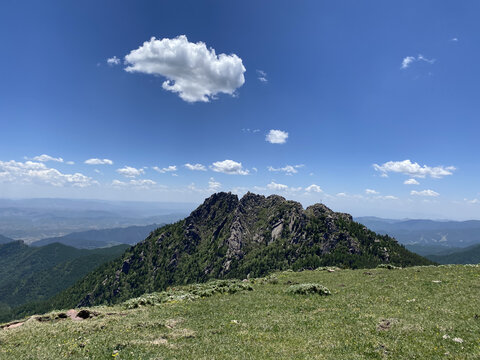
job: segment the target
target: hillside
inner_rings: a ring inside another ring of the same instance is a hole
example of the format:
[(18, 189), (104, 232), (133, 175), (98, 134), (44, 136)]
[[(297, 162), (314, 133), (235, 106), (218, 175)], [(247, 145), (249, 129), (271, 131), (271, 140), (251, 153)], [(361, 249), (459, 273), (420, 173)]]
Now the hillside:
[(2, 235), (0, 235), (0, 244), (4, 244), (14, 241), (13, 239), (6, 237)]
[(320, 203), (303, 209), (300, 203), (286, 200), (276, 195), (266, 197), (249, 193), (239, 200), (237, 196), (230, 193), (219, 193), (213, 195), (182, 221), (158, 229), (145, 240), (125, 252), (122, 257), (104, 265), (49, 302), (50, 306), (67, 307), (108, 303), (116, 303), (145, 293), (165, 289), (168, 285), (202, 282), (215, 278), (243, 278), (249, 276), (261, 276), (275, 270), (290, 269), (299, 270), (331, 265), (355, 268), (364, 267), (373, 267), (381, 263), (389, 263), (401, 266), (428, 264), (432, 262), (406, 250), (390, 237), (378, 235), (352, 220), (351, 215), (334, 212)]
[(32, 301), (41, 301), (47, 299), (75, 283), (79, 279), (100, 265), (121, 255), (129, 246), (121, 245), (109, 248), (92, 250), (81, 250), (56, 243), (41, 247), (31, 247), (18, 240), (0, 246), (0, 319), (8, 319), (13, 308)]
[(423, 220), (419, 219), (415, 220), (399, 220), (385, 219), (373, 217), (358, 217), (356, 220), (376, 232), (389, 235), (396, 238), (399, 243), (406, 245), (415, 245), (419, 251), (423, 251), (422, 246), (435, 246), (437, 251), (441, 251), (446, 248), (451, 247), (465, 247), (480, 243), (480, 220), (458, 221), (443, 221)]
[(435, 262), (442, 264), (476, 264), (480, 263), (480, 244), (476, 245), (463, 249), (457, 249), (457, 251), (446, 254), (440, 255), (434, 254), (425, 256), (429, 259)]
[(53, 243), (62, 243), (62, 244), (78, 248), (89, 249), (98, 248), (122, 244), (133, 245), (146, 238), (150, 232), (165, 224), (150, 224), (152, 225), (140, 226), (133, 226), (117, 228), (97, 230), (91, 230), (80, 232), (76, 232), (60, 237), (48, 238), (33, 242), (31, 246), (42, 246)]
[[(479, 338), (480, 326), (478, 303), (478, 266), (458, 266), (414, 267), (395, 270), (379, 269), (282, 272), (264, 279), (252, 279), (241, 284), (252, 287), (252, 291), (240, 290), (232, 294), (224, 293), (198, 299), (186, 296), (196, 288), (175, 288), (170, 291), (171, 298), (164, 303), (149, 306), (145, 300), (161, 298), (159, 293), (110, 307), (89, 308), (92, 317), (85, 320), (71, 321), (65, 311), (56, 311), (0, 330), (0, 359), (16, 359), (124, 359), (319, 359), (326, 360), (349, 359), (452, 359), (472, 360), (480, 358)], [(292, 284), (317, 283), (329, 288), (331, 296), (293, 294), (288, 291)], [(203, 293), (218, 286), (198, 286)]]

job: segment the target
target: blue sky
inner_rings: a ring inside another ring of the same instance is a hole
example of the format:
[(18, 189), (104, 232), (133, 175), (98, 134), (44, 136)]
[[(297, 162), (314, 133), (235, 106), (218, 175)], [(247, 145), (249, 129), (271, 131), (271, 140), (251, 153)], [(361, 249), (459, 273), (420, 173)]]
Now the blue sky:
[[(408, 1), (396, 2), (374, 1), (246, 1), (238, 2), (214, 1), (100, 1), (5, 1), (0, 4), (0, 197), (56, 197), (162, 201), (199, 202), (214, 191), (274, 193), (309, 204), (322, 201), (335, 210), (387, 217), (480, 218), (479, 97), (480, 3), (476, 1)], [(86, 164), (89, 159), (107, 159), (104, 164)], [(204, 170), (190, 170), (185, 164), (195, 165)]]

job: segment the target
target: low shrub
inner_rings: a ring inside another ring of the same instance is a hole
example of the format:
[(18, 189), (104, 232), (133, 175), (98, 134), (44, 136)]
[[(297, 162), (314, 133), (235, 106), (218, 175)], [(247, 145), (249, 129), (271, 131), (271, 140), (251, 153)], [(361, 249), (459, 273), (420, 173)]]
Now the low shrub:
[(305, 295), (310, 294), (327, 295), (331, 295), (331, 293), (327, 288), (320, 284), (312, 283), (305, 283), (303, 284), (298, 284), (290, 286), (287, 290), (288, 293)]
[(398, 267), (391, 264), (381, 264), (376, 267), (378, 268), (382, 268), (392, 270), (397, 269), (401, 269), (401, 267)]
[(242, 291), (253, 290), (252, 286), (248, 283), (245, 283), (238, 280), (216, 280), (201, 284), (197, 284), (174, 288), (167, 289), (166, 291), (154, 293), (146, 294), (139, 297), (128, 300), (123, 303), (123, 306), (128, 309), (137, 308), (143, 306), (153, 306), (169, 302), (186, 301), (192, 301), (201, 298), (212, 296), (216, 294), (231, 294)]

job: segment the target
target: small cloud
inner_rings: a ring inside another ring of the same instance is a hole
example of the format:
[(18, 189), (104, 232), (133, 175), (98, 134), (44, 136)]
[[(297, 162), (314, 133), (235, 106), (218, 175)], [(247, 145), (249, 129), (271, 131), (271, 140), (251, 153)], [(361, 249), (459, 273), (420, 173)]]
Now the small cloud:
[(187, 163), (183, 165), (188, 169), (192, 171), (205, 171), (207, 170), (205, 166), (199, 163), (195, 164), (194, 164)]
[(97, 169), (94, 169), (94, 172), (98, 174), (101, 174), (101, 171)]
[(149, 179), (139, 179), (137, 180), (131, 180), (130, 179), (129, 184), (137, 187), (148, 188), (151, 186), (158, 184), (154, 181)]
[(411, 56), (408, 56), (404, 58), (402, 62), (401, 68), (404, 69), (408, 68), (412, 62), (413, 62), (417, 59), (416, 58)]
[(388, 195), (384, 196), (380, 196), (376, 197), (379, 199), (388, 200), (398, 200), (398, 197), (391, 195)]
[(279, 184), (272, 181), (271, 183), (267, 185), (267, 188), (271, 190), (278, 191), (283, 191), (288, 190), (288, 186), (283, 184)]
[(156, 166), (153, 167), (154, 170), (160, 173), (174, 172), (177, 171), (177, 166), (173, 165), (172, 165), (169, 166), (164, 168), (160, 168)]
[(401, 69), (407, 69), (412, 63), (420, 61), (426, 62), (430, 64), (432, 64), (437, 60), (433, 59), (429, 59), (420, 54), (417, 57), (413, 56), (408, 56), (406, 57), (402, 60)]
[(260, 132), (260, 129), (254, 129), (246, 128), (242, 128), (242, 131), (246, 133), (256, 133)]
[(412, 195), (428, 197), (438, 197), (440, 194), (432, 190), (428, 189), (427, 190), (417, 191), (413, 190), (409, 193)]
[(379, 194), (379, 192), (375, 190), (371, 189), (367, 189), (366, 188), (365, 193), (369, 195), (374, 195)]
[(248, 175), (249, 171), (245, 169), (243, 169), (242, 163), (227, 159), (227, 160), (222, 161), (214, 162), (210, 167), (213, 171), (232, 175)]
[(403, 184), (408, 185), (418, 185), (420, 184), (416, 179), (412, 178), (405, 180)]
[(321, 187), (315, 184), (311, 184), (311, 185), (305, 188), (305, 191), (309, 193), (313, 192), (318, 193), (322, 192), (323, 190), (320, 188)]
[(60, 157), (56, 158), (45, 154), (41, 154), (43, 155), (36, 156), (32, 158), (32, 160), (42, 162), (47, 162), (51, 161), (54, 162), (58, 162), (62, 163), (64, 162), (63, 158)]
[(449, 40), (453, 42), (457, 42), (460, 40), (456, 37), (454, 37)]
[(348, 195), (346, 193), (342, 192), (338, 193), (335, 195), (338, 197), (345, 197)]
[(480, 200), (476, 198), (470, 200), (465, 198), (464, 201), (470, 204), (479, 204), (480, 202)]
[(374, 169), (382, 174), (381, 176), (386, 177), (383, 174), (387, 175), (388, 172), (400, 173), (414, 177), (420, 178), (424, 178), (428, 176), (435, 178), (441, 178), (445, 176), (452, 175), (456, 168), (453, 166), (446, 166), (448, 167), (440, 166), (432, 167), (425, 165), (421, 166), (417, 163), (412, 163), (409, 159), (402, 161), (390, 161), (385, 163), (381, 165), (373, 164)]
[(208, 190), (212, 192), (215, 192), (221, 189), (221, 183), (217, 182), (212, 176), (209, 180), (208, 185), (209, 185)]
[(120, 174), (126, 177), (132, 178), (135, 177), (142, 175), (146, 172), (142, 168), (138, 169), (133, 167), (128, 166), (124, 166), (126, 167), (115, 170)]
[(298, 165), (293, 165), (295, 166), (289, 165), (284, 166), (286, 167), (280, 168), (274, 168), (271, 166), (269, 166), (267, 167), (268, 171), (273, 172), (283, 172), (287, 175), (290, 175), (298, 173), (298, 170), (296, 169), (304, 167), (303, 163)]
[(121, 61), (120, 60), (120, 59), (115, 56), (111, 58), (108, 58), (107, 60), (107, 64), (111, 66), (118, 65), (119, 65)]
[(92, 158), (87, 160), (83, 163), (90, 165), (113, 165), (113, 161), (109, 159), (102, 159), (96, 158)]
[(264, 83), (268, 82), (267, 75), (267, 73), (261, 70), (256, 70), (257, 74), (257, 76), (258, 80), (259, 80)]
[(280, 130), (275, 130), (273, 129), (269, 131), (269, 132), (266, 136), (265, 140), (270, 143), (273, 144), (285, 144), (289, 135), (288, 132), (287, 132)]
[(69, 165), (73, 165), (76, 163), (73, 161), (67, 161), (66, 164)]

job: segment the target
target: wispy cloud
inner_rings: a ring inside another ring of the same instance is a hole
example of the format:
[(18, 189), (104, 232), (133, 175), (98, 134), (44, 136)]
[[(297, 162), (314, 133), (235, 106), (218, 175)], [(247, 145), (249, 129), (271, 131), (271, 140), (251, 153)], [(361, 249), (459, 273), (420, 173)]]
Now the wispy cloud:
[(273, 172), (283, 172), (287, 175), (290, 175), (298, 173), (298, 170), (296, 170), (305, 166), (302, 164), (298, 164), (300, 165), (286, 165), (285, 167), (279, 168), (275, 168), (271, 166), (269, 166), (267, 167), (268, 171)]
[(426, 62), (430, 64), (432, 64), (437, 60), (433, 59), (429, 59), (420, 54), (417, 56), (408, 56), (406, 57), (402, 60), (401, 69), (407, 69), (412, 63), (422, 61), (422, 62)]
[(175, 172), (177, 171), (177, 166), (173, 165), (170, 165), (170, 166), (162, 168), (160, 168), (156, 166), (153, 167), (154, 170), (160, 173)]
[(261, 70), (256, 70), (257, 74), (257, 76), (258, 80), (265, 83), (268, 82), (267, 75), (267, 73), (265, 71)]
[(412, 195), (416, 196), (433, 197), (438, 197), (440, 194), (432, 190), (428, 189), (427, 190), (417, 191), (413, 190), (409, 193)]
[(125, 166), (125, 167), (117, 169), (116, 171), (120, 174), (126, 177), (133, 178), (144, 174), (145, 172), (143, 168), (138, 169), (133, 167), (127, 166)]
[(204, 165), (197, 163), (198, 164), (193, 164), (187, 163), (183, 165), (188, 169), (194, 171), (207, 171), (206, 167)]
[(113, 165), (113, 161), (109, 159), (104, 159), (94, 158), (90, 158), (92, 159), (88, 159), (83, 163), (90, 165)]
[(56, 158), (49, 155), (43, 154), (42, 155), (36, 156), (32, 158), (32, 160), (42, 162), (49, 162), (49, 161), (62, 163), (64, 162), (63, 158), (59, 157)]

